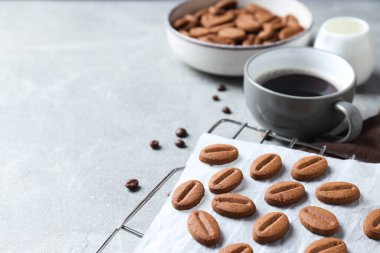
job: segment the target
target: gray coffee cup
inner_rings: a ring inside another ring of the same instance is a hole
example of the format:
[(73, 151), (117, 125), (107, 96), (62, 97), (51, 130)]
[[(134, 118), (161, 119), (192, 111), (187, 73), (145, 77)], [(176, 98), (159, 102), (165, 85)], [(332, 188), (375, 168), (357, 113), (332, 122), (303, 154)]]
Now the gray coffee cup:
[[(351, 103), (355, 94), (356, 82), (355, 72), (349, 63), (341, 57), (329, 52), (312, 48), (293, 47), (270, 50), (254, 56), (246, 62), (244, 74), (244, 90), (247, 104), (250, 111), (258, 123), (264, 127), (280, 134), (304, 140), (308, 140), (322, 136), (329, 137), (338, 142), (345, 142), (352, 141), (360, 134), (362, 127), (362, 117), (360, 111)], [(281, 73), (299, 73), (311, 74), (328, 81), (335, 86), (337, 91), (326, 95), (311, 97), (294, 96), (281, 93), (265, 88), (260, 84), (263, 79), (270, 79)], [(344, 137), (334, 135), (345, 128), (349, 129)]]

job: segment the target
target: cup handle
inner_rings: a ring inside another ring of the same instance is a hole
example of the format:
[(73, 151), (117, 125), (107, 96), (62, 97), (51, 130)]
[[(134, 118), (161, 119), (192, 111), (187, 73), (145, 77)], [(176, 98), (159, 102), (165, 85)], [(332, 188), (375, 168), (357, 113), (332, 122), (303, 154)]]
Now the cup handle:
[[(353, 141), (357, 137), (358, 137), (361, 132), (363, 123), (362, 116), (358, 108), (351, 103), (343, 100), (337, 101), (334, 105), (334, 109), (339, 111), (345, 115), (345, 119), (334, 129), (327, 135), (322, 137), (323, 141), (332, 141), (341, 143)], [(346, 135), (342, 137), (338, 137), (337, 135), (347, 129), (347, 123), (348, 125), (348, 130)]]

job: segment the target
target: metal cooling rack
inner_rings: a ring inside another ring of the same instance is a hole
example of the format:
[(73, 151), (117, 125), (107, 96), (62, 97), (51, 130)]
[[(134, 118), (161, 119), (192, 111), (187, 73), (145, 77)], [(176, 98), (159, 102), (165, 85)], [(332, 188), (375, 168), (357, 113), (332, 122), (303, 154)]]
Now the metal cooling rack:
[[(231, 124), (239, 126), (237, 130), (231, 138), (235, 139), (245, 130), (252, 130), (257, 132), (262, 135), (259, 142), (261, 144), (269, 140), (275, 140), (280, 142), (292, 149), (296, 147), (304, 147), (319, 152), (319, 155), (327, 155), (343, 159), (355, 159), (355, 154), (351, 155), (343, 154), (327, 149), (327, 146), (318, 147), (306, 142), (298, 140), (297, 138), (291, 138), (277, 134), (270, 130), (261, 129), (256, 127), (251, 126), (246, 123), (241, 122), (229, 119), (221, 119), (214, 124), (206, 133), (213, 133), (220, 125), (225, 124)], [(132, 234), (140, 238), (141, 238), (145, 235), (141, 232), (126, 225), (131, 221), (134, 216), (138, 214), (142, 207), (144, 207), (155, 194), (178, 172), (183, 170), (185, 166), (172, 169), (149, 193), (133, 210), (125, 219), (112, 233), (100, 247), (96, 253), (101, 253), (118, 233), (119, 231), (123, 230)]]

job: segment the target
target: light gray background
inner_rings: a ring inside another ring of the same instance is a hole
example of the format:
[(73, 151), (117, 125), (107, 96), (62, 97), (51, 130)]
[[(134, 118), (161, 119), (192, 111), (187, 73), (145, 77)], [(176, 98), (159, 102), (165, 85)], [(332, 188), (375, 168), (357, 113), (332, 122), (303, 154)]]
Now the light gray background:
[[(30, 2), (4, 1), (0, 4), (0, 226), (0, 252), (94, 252), (111, 232), (133, 208), (170, 169), (185, 163), (199, 135), (218, 119), (226, 116), (220, 110), (223, 105), (229, 105), (233, 112), (230, 118), (254, 123), (246, 108), (242, 91), (242, 79), (230, 79), (203, 74), (189, 68), (180, 62), (170, 50), (166, 42), (164, 24), (166, 14), (175, 3), (171, 2), (73, 1), (34, 1)], [(369, 83), (359, 89), (355, 102), (366, 117), (375, 114), (380, 106), (380, 18), (379, 14), (380, 2), (367, 0), (356, 1), (350, 0), (306, 1), (315, 16), (315, 29), (327, 18), (339, 15), (350, 15), (364, 18), (370, 23), (376, 47), (376, 73)], [(187, 127), (191, 136), (186, 141), (190, 147), (182, 150), (174, 146), (174, 130), (179, 126)], [(132, 177), (140, 179), (143, 188), (138, 192), (131, 194), (123, 186), (125, 180)], [(228, 92), (220, 93), (221, 103), (212, 102), (211, 98), (220, 82), (228, 84)], [(164, 147), (159, 152), (151, 150), (147, 143), (153, 138), (159, 139)], [(151, 215), (139, 218), (146, 223)]]

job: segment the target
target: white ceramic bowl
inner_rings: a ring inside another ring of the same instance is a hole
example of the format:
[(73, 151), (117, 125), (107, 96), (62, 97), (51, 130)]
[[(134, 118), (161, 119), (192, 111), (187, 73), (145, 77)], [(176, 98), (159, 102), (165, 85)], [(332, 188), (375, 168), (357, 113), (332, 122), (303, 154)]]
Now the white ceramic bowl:
[(300, 23), (305, 29), (302, 33), (288, 39), (274, 43), (270, 45), (246, 46), (239, 46), (225, 45), (209, 43), (197, 40), (184, 35), (175, 30), (171, 24), (175, 20), (186, 14), (193, 13), (198, 10), (212, 5), (219, 0), (189, 0), (178, 5), (169, 13), (167, 21), (167, 38), (172, 49), (181, 60), (190, 66), (194, 68), (208, 73), (227, 76), (242, 76), (244, 71), (244, 64), (251, 56), (263, 51), (273, 48), (288, 46), (305, 46), (309, 43), (311, 36), (311, 29), (313, 22), (313, 18), (309, 9), (303, 4), (296, 0), (238, 0), (239, 6), (244, 6), (252, 3), (256, 3), (265, 7), (279, 16), (284, 16), (287, 14), (292, 14), (297, 17)]

